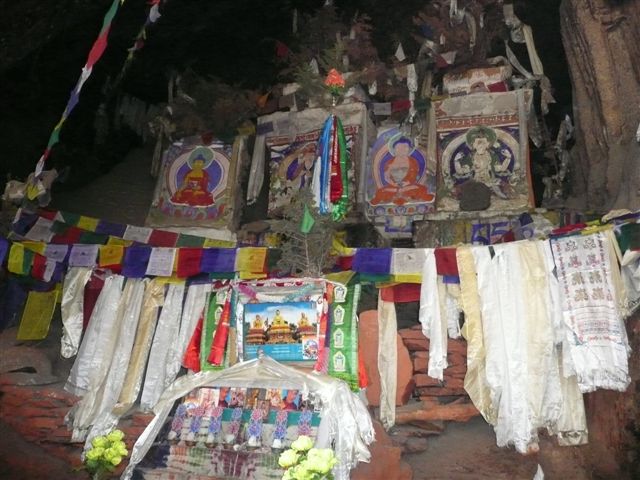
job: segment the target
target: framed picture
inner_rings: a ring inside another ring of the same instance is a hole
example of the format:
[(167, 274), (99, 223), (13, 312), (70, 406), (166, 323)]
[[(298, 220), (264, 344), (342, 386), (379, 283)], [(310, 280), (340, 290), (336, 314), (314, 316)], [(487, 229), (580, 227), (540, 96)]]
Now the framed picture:
[(256, 358), (260, 350), (278, 361), (313, 361), (317, 359), (318, 353), (318, 326), (319, 320), (315, 302), (292, 302), (288, 303), (252, 303), (244, 305), (244, 359)]

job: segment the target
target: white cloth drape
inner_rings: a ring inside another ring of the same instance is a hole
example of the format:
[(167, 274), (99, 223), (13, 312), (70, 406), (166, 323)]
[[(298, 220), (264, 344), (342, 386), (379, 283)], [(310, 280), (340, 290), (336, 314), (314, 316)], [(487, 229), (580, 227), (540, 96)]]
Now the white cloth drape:
[(111, 334), (116, 340), (113, 348), (108, 355), (103, 358), (103, 363), (100, 367), (101, 370), (107, 369), (104, 377), (91, 384), (87, 393), (70, 413), (69, 418), (72, 418), (73, 430), (72, 440), (77, 441), (85, 438), (90, 427), (103, 415), (109, 416), (118, 399), (121, 392), (131, 353), (141, 309), (144, 292), (148, 279), (130, 279), (126, 283), (118, 307), (118, 312)]
[(65, 358), (72, 358), (78, 351), (82, 334), (83, 325), (84, 297), (84, 289), (91, 276), (92, 269), (84, 267), (71, 267), (68, 271), (64, 280), (61, 304), (61, 313), (63, 328), (63, 335), (61, 341), (61, 356)]
[(577, 235), (553, 239), (551, 243), (561, 291), (563, 319), (566, 329), (566, 355), (570, 358), (578, 378), (578, 383), (582, 392), (588, 392), (600, 388), (624, 391), (629, 384), (628, 357), (630, 350), (621, 310), (626, 302), (621, 286), (622, 282), (610, 236), (603, 231), (587, 235)]
[(548, 283), (544, 266), (544, 254), (537, 242), (516, 242), (490, 247), (474, 247), (472, 251), (475, 261), (481, 309), (484, 343), (486, 354), (485, 366), (487, 382), (489, 386), (492, 406), (498, 412), (494, 426), (498, 446), (514, 445), (519, 452), (524, 453), (538, 450), (537, 431), (541, 427), (555, 425), (562, 403), (559, 381), (558, 363), (555, 354), (553, 326), (549, 308)]
[(149, 357), (140, 404), (143, 409), (150, 409), (156, 404), (165, 388), (169, 386), (174, 379), (168, 379), (167, 372), (167, 367), (170, 345), (176, 341), (180, 328), (180, 320), (185, 289), (185, 283), (171, 284), (168, 287), (162, 310), (159, 317)]
[(448, 367), (447, 358), (447, 316), (441, 301), (445, 297), (444, 286), (438, 279), (434, 249), (425, 249), (425, 258), (423, 266), (420, 299), (419, 320), (422, 326), (423, 334), (430, 340), (429, 349), (428, 376), (443, 381), (443, 370)]
[(83, 340), (80, 346), (76, 359), (64, 388), (69, 392), (77, 396), (84, 396), (92, 385), (97, 385), (104, 379), (108, 370), (108, 360), (111, 356), (117, 340), (116, 332), (118, 327), (117, 320), (124, 276), (116, 275), (110, 275), (106, 279), (93, 311)]
[(378, 302), (378, 369), (380, 376), (380, 419), (382, 424), (385, 429), (391, 428), (395, 423), (395, 416), (397, 381), (397, 322), (395, 304), (391, 302), (385, 302), (379, 295)]

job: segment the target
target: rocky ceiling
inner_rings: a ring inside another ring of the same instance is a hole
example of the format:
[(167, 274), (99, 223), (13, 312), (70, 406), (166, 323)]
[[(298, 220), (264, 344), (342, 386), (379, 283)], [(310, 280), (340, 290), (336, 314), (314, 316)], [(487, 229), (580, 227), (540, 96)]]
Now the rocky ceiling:
[[(44, 148), (52, 128), (57, 122), (101, 24), (111, 0), (0, 0), (0, 141), (3, 146), (0, 163), (2, 181), (9, 172), (15, 177), (22, 177), (30, 172)], [(146, 44), (136, 57), (123, 85), (124, 91), (150, 102), (166, 101), (167, 82), (170, 72), (190, 68), (202, 75), (215, 76), (230, 84), (263, 91), (278, 81), (274, 50), (275, 40), (287, 42), (291, 35), (291, 13), (295, 7), (302, 13), (310, 13), (323, 5), (324, 0), (276, 0), (265, 2), (246, 0), (167, 0), (161, 9), (162, 17), (150, 30)], [(115, 139), (107, 158), (100, 158), (93, 145), (93, 121), (96, 109), (102, 100), (104, 83), (119, 72), (135, 35), (145, 19), (148, 6), (141, 0), (126, 0), (114, 20), (107, 50), (83, 89), (80, 102), (64, 127), (59, 145), (55, 147), (52, 162), (59, 167), (69, 164), (82, 167), (83, 175), (95, 175), (119, 160), (138, 139), (129, 137)], [(570, 108), (570, 86), (559, 30), (559, 0), (540, 0), (535, 2), (516, 2), (516, 11), (522, 20), (532, 25), (539, 52), (556, 92), (557, 103), (551, 115), (559, 117)], [(390, 56), (399, 41), (413, 49), (411, 17), (425, 4), (425, 0), (344, 0), (334, 2), (344, 20), (359, 12), (368, 14), (374, 27), (374, 41), (382, 58)]]

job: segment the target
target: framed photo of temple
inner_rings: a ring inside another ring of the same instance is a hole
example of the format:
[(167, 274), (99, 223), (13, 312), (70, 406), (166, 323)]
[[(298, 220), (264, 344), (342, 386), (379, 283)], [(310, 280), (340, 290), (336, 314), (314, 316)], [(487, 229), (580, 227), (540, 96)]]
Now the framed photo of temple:
[(442, 212), (474, 211), (487, 210), (499, 212), (525, 210), (533, 206), (529, 158), (527, 120), (534, 92), (525, 88), (514, 91), (498, 93), (479, 93), (449, 98), (432, 102), (435, 114), (439, 173), (437, 211)]
[(146, 225), (156, 226), (226, 227), (231, 225), (235, 204), (236, 172), (233, 146), (217, 141), (203, 143), (199, 137), (193, 137), (176, 142), (165, 152), (152, 203)]
[(377, 139), (370, 150), (366, 176), (366, 216), (387, 236), (410, 236), (413, 222), (423, 220), (426, 214), (434, 211), (436, 196), (436, 163), (434, 158), (429, 158), (427, 151), (417, 138), (413, 138), (396, 127), (380, 130)]
[(244, 318), (243, 322), (244, 342), (243, 352), (245, 360), (256, 358), (261, 350), (267, 355), (279, 361), (315, 361), (318, 356), (319, 341), (318, 336), (319, 323), (316, 302), (289, 302), (287, 303), (249, 303), (244, 305)]

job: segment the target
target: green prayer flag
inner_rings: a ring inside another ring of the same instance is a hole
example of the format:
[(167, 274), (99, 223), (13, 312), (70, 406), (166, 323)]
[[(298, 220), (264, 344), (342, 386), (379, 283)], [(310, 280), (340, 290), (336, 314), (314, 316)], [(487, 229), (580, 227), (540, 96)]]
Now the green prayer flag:
[(315, 220), (309, 210), (307, 205), (305, 203), (304, 208), (304, 212), (300, 228), (300, 231), (305, 234), (308, 234), (312, 229), (315, 223)]

